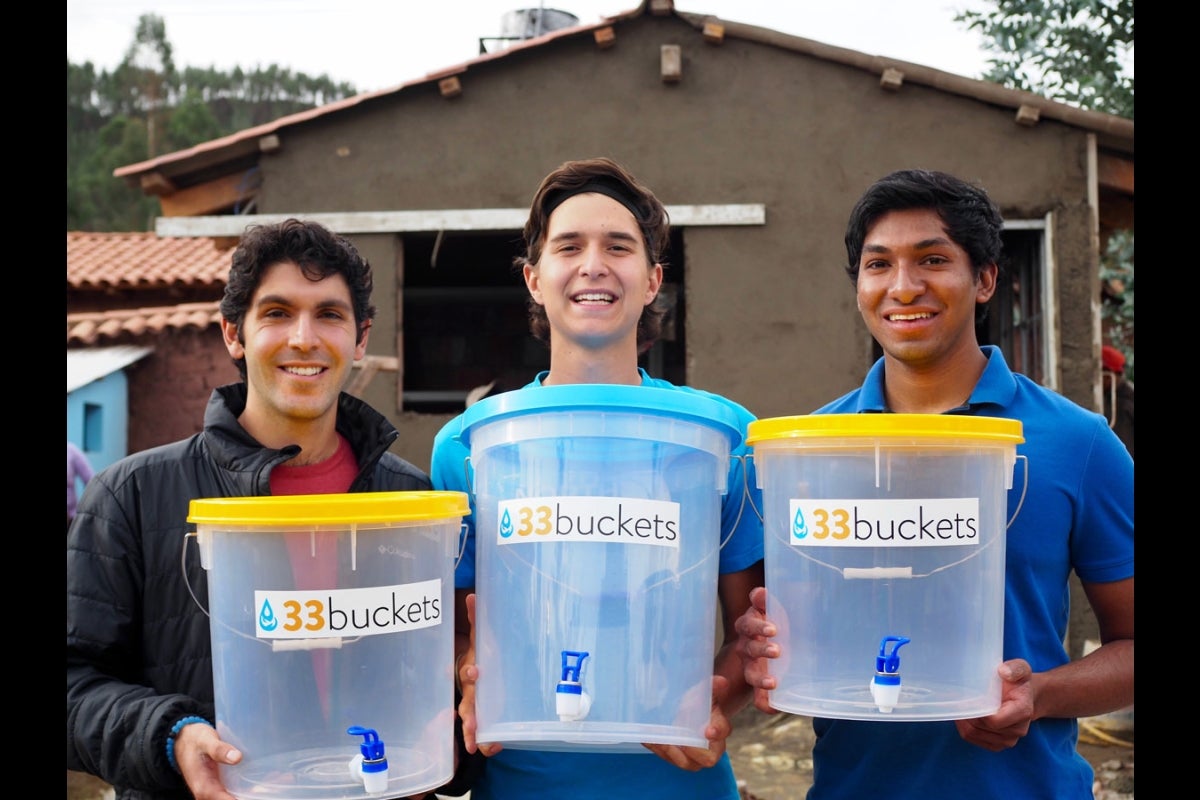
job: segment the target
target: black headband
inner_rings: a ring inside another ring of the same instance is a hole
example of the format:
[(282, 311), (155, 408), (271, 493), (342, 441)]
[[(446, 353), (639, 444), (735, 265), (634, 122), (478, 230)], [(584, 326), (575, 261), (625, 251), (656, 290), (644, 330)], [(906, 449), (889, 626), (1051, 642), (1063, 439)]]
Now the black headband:
[(596, 178), (589, 181), (577, 187), (559, 189), (547, 194), (543, 202), (543, 210), (547, 219), (559, 205), (571, 197), (586, 193), (597, 193), (602, 194), (618, 202), (630, 211), (634, 218), (640, 220), (638, 204), (640, 198), (624, 184), (614, 179)]

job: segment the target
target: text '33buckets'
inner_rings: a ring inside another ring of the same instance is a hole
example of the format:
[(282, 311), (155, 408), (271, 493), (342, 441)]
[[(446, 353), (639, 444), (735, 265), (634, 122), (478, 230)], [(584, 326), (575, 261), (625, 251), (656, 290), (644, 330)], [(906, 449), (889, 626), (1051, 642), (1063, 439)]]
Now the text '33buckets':
[(207, 570), (216, 724), (220, 736), (245, 754), (239, 765), (219, 767), (226, 789), (243, 800), (346, 800), (387, 792), (392, 797), (430, 790), (449, 781), (454, 771), (453, 575), (463, 517), (470, 512), (465, 492), (413, 491), (192, 500), (188, 521), (195, 524), (202, 566)]
[(990, 417), (910, 414), (835, 414), (762, 419), (750, 424), (747, 437), (763, 494), (764, 552), (769, 619), (777, 626), (781, 656), (769, 664), (778, 686), (769, 697), (773, 708), (809, 716), (879, 721), (946, 720), (982, 717), (999, 709), (1001, 685), (996, 669), (1002, 663), (1006, 516), (1018, 444), (1024, 441), (1020, 421)]
[(731, 450), (743, 441), (736, 416), (721, 403), (700, 395), (651, 387), (609, 385), (531, 387), (494, 396), (467, 408), (458, 438), (469, 448), (474, 490), (476, 573), (477, 740), (516, 749), (649, 753), (640, 742), (704, 747), (711, 705), (718, 561), (721, 542), (721, 498), (726, 493)]

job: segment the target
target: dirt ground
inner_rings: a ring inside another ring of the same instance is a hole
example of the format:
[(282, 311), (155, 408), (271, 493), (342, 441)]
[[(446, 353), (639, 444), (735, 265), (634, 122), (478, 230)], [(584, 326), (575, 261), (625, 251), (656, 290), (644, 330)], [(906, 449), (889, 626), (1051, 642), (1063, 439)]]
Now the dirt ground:
[[(765, 715), (750, 707), (734, 717), (734, 732), (726, 745), (742, 790), (744, 800), (802, 800), (812, 781), (811, 751), (813, 740), (811, 718), (788, 714)], [(1097, 776), (1094, 792), (1095, 800), (1133, 800), (1134, 751), (1132, 721), (1127, 727), (1110, 725), (1104, 720), (1084, 720), (1081, 724), (1079, 751), (1092, 764)], [(85, 774), (67, 771), (67, 800), (112, 800), (112, 791), (105, 783)]]
[[(745, 800), (801, 800), (812, 783), (811, 751), (814, 740), (811, 718), (784, 713), (768, 716), (749, 706), (733, 718), (734, 729), (727, 746)], [(1092, 765), (1097, 775), (1093, 788), (1095, 800), (1133, 800), (1133, 771), (1134, 755), (1132, 723), (1117, 730), (1105, 720), (1081, 721), (1081, 735), (1078, 750)]]

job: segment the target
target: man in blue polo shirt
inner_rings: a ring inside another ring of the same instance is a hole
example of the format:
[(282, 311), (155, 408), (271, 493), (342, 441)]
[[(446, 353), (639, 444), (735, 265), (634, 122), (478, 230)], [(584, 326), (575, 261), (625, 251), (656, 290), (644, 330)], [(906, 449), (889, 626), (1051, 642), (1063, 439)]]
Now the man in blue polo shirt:
[[(1018, 468), (1009, 500), (1006, 552), (1002, 704), (993, 715), (975, 719), (929, 722), (876, 722), (815, 718), (814, 781), (808, 800), (869, 797), (884, 791), (890, 800), (902, 798), (1092, 798), (1092, 768), (1077, 752), (1077, 719), (1125, 708), (1134, 702), (1133, 459), (1102, 417), (1010, 370), (999, 348), (979, 345), (975, 329), (996, 289), (1003, 223), (997, 208), (983, 190), (945, 173), (907, 169), (890, 174), (871, 186), (852, 210), (845, 236), (849, 275), (856, 288), (858, 310), (885, 354), (871, 369), (861, 387), (819, 409), (816, 413), (944, 413), (1002, 417), (1021, 420), (1025, 442), (1017, 448), (1029, 470)], [(759, 709), (772, 714), (767, 692), (777, 686), (766, 660), (781, 655), (774, 626), (766, 617), (766, 589), (751, 592), (752, 605), (738, 621), (739, 651)], [(1068, 577), (1076, 572), (1098, 620), (1102, 647), (1072, 662), (1064, 646), (1069, 614)]]

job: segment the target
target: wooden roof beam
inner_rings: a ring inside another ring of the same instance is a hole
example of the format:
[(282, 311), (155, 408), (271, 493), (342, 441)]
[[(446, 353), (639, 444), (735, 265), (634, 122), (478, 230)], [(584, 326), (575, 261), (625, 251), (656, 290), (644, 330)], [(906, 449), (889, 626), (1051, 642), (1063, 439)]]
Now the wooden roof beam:
[(209, 215), (239, 205), (245, 205), (255, 196), (261, 183), (261, 175), (255, 171), (251, 174), (241, 173), (225, 176), (160, 197), (163, 217), (191, 217)]
[(1134, 165), (1132, 160), (1101, 153), (1097, 159), (1098, 181), (1101, 186), (1132, 196), (1134, 195)]

